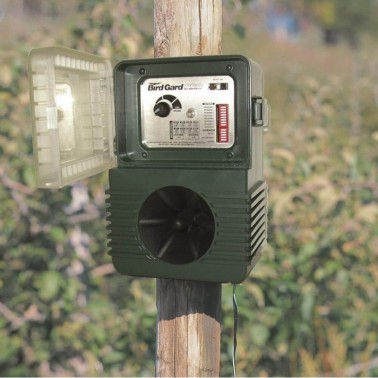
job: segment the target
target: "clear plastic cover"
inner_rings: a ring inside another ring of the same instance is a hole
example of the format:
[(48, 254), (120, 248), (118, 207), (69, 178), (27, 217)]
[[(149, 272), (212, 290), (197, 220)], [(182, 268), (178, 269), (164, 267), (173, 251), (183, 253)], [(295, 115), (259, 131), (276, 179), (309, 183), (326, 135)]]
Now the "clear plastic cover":
[(80, 179), (85, 178), (109, 169), (115, 166), (115, 157), (113, 151), (113, 142), (115, 126), (114, 119), (114, 104), (112, 76), (112, 69), (109, 61), (101, 57), (62, 47), (35, 48), (31, 52), (29, 58), (29, 73), (33, 131), (33, 151), (37, 182), (37, 186), (41, 188), (58, 188)]

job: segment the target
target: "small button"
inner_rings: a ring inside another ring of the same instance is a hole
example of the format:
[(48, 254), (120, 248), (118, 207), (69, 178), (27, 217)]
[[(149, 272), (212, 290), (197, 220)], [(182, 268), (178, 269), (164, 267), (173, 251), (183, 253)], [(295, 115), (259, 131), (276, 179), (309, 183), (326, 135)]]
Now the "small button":
[(189, 108), (186, 113), (187, 118), (194, 118), (196, 114), (196, 112), (194, 108)]

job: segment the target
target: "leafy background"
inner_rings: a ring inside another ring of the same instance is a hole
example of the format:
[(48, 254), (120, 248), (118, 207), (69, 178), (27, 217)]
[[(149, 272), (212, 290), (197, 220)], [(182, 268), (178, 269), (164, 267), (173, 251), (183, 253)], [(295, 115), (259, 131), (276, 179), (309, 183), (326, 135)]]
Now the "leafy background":
[[(269, 244), (262, 258), (248, 279), (237, 290), (239, 318), (237, 373), (246, 376), (378, 376), (378, 111), (378, 64), (376, 31), (377, 1), (364, 0), (347, 2), (338, 0), (246, 1), (224, 1), (223, 53), (242, 53), (259, 62), (264, 68), (266, 93), (272, 109), (272, 127), (266, 138), (266, 175), (270, 189), (269, 224)], [(103, 174), (60, 190), (34, 190), (28, 83), (26, 68), (27, 56), (31, 48), (59, 44), (102, 55), (115, 63), (121, 59), (153, 56), (152, 1), (114, 0), (74, 0), (67, 2), (52, 0), (3, 0), (0, 4), (0, 373), (4, 376), (149, 376), (154, 374), (155, 329), (156, 325), (155, 280), (121, 276), (115, 273), (106, 250), (104, 191), (108, 178)], [(231, 375), (232, 329), (232, 286), (223, 284), (222, 357), (221, 375)], [(266, 29), (265, 20), (272, 9), (281, 14), (290, 13), (300, 21), (292, 37)]]

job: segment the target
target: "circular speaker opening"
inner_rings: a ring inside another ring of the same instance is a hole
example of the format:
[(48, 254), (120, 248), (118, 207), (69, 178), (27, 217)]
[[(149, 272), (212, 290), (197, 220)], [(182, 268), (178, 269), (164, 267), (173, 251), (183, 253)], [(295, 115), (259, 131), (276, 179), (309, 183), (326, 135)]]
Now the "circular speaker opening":
[(215, 224), (213, 214), (210, 208), (204, 199), (197, 193), (187, 188), (175, 186), (170, 186), (161, 188), (149, 195), (142, 205), (139, 213), (138, 224), (140, 237), (144, 244), (151, 253), (162, 261), (174, 264), (186, 264), (197, 260), (205, 254), (209, 248), (213, 240), (215, 231)]

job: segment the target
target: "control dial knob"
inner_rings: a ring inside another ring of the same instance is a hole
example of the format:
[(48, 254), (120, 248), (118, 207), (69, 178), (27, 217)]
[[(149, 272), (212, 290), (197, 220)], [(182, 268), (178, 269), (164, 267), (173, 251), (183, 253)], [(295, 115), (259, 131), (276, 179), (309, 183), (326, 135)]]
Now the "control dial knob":
[(154, 107), (154, 109), (153, 110), (155, 115), (164, 118), (162, 117), (166, 117), (170, 114), (171, 108), (169, 104), (165, 102), (158, 102)]

